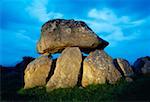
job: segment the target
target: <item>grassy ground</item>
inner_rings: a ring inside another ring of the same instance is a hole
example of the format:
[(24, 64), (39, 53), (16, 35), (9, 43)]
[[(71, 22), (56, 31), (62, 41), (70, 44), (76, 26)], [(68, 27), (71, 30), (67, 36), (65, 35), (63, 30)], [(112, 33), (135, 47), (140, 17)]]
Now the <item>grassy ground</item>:
[(37, 100), (42, 101), (57, 102), (66, 101), (72, 102), (83, 101), (87, 101), (94, 102), (107, 101), (111, 102), (116, 101), (150, 101), (150, 93), (149, 95), (150, 89), (150, 78), (146, 77), (141, 77), (141, 78), (136, 80), (135, 82), (129, 83), (125, 81), (122, 80), (117, 83), (118, 84), (112, 85), (108, 84), (98, 85), (91, 85), (85, 88), (76, 87), (74, 88), (62, 89), (58, 89), (53, 91), (49, 93), (46, 93), (45, 88), (37, 88), (26, 90), (22, 90), (24, 89), (19, 90), (19, 94), (23, 95), (32, 96), (32, 98), (28, 100), (37, 101)]
[(64, 101), (73, 102), (90, 101), (90, 102), (109, 101), (109, 102), (116, 101), (150, 101), (150, 96), (149, 91), (150, 93), (150, 77), (148, 76), (141, 76), (138, 78), (133, 82), (129, 83), (123, 80), (121, 80), (114, 85), (107, 84), (99, 85), (91, 85), (85, 88), (79, 87), (70, 88), (64, 89), (58, 89), (53, 91), (49, 93), (47, 93), (44, 87), (39, 87), (31, 89), (25, 90), (22, 87), (24, 86), (18, 81), (20, 81), (19, 76), (10, 76), (6, 78), (1, 78), (1, 101), (15, 101), (13, 102), (20, 101), (39, 101), (46, 102), (44, 101), (55, 102), (60, 102)]

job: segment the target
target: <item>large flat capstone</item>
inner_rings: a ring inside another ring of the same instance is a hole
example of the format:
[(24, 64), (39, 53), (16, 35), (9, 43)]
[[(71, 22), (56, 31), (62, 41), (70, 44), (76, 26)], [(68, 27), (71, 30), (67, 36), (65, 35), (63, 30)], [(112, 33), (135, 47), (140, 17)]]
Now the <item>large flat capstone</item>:
[(41, 32), (41, 36), (37, 44), (37, 49), (38, 53), (42, 53), (40, 54), (47, 53), (54, 53), (62, 51), (64, 48), (69, 47), (79, 47), (82, 51), (82, 49), (86, 51), (92, 49), (98, 48), (102, 48), (102, 49), (108, 45), (108, 42), (107, 42), (99, 37), (89, 28), (85, 22), (81, 21), (70, 20), (60, 19), (55, 19), (47, 22), (42, 26)]

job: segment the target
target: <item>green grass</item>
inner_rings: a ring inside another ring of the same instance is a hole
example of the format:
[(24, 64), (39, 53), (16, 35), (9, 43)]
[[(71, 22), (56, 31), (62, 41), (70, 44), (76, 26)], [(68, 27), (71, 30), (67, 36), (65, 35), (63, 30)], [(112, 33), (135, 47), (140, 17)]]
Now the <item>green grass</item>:
[(84, 101), (95, 102), (101, 102), (106, 101), (104, 102), (128, 101), (150, 101), (150, 76), (141, 76), (134, 79), (136, 80), (130, 83), (129, 83), (124, 80), (121, 80), (116, 83), (117, 84), (112, 85), (108, 84), (98, 85), (91, 85), (85, 88), (79, 87), (61, 89), (57, 89), (47, 93), (45, 87), (38, 87), (30, 89), (24, 90), (23, 88), (23, 84), (20, 84), (20, 79), (17, 74), (16, 76), (6, 77), (1, 77), (1, 101), (26, 101), (41, 102), (66, 102), (80, 102)]
[(47, 93), (45, 88), (44, 87), (38, 88), (39, 87), (35, 88), (26, 90), (22, 89), (19, 90), (18, 93), (23, 96), (30, 96), (30, 98), (27, 98), (31, 101), (39, 101), (60, 102), (65, 101), (74, 102), (87, 101), (94, 102), (107, 101), (111, 102), (116, 101), (150, 101), (150, 95), (149, 97), (150, 88), (150, 78), (147, 78), (143, 77), (131, 83), (121, 80), (115, 84), (113, 85), (108, 84), (98, 85), (91, 85), (85, 88), (76, 87), (72, 88), (61, 89), (57, 89), (48, 93)]

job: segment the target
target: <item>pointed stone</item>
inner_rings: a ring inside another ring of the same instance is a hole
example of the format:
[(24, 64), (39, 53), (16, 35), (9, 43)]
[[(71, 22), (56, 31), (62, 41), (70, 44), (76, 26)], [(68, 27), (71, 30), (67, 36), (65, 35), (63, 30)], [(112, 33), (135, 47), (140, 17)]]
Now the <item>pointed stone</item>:
[(58, 88), (62, 88), (73, 87), (77, 84), (79, 72), (80, 70), (82, 59), (82, 55), (80, 49), (77, 47), (67, 47), (62, 53), (60, 57), (57, 59), (56, 66), (54, 73), (50, 80), (48, 82), (46, 86), (46, 90), (49, 91), (51, 91)]

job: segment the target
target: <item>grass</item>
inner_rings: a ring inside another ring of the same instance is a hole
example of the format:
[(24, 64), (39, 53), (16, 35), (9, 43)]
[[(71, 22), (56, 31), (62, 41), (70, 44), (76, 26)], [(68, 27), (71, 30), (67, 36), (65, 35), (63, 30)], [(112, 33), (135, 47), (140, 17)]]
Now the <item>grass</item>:
[(18, 92), (19, 94), (25, 96), (30, 96), (30, 98), (27, 98), (31, 101), (38, 101), (61, 102), (74, 102), (87, 101), (94, 102), (107, 101), (111, 102), (116, 101), (150, 101), (150, 95), (149, 97), (150, 87), (150, 79), (146, 77), (143, 77), (131, 83), (129, 83), (123, 80), (121, 80), (115, 84), (113, 85), (108, 84), (98, 85), (91, 85), (85, 88), (78, 87), (62, 89), (57, 89), (51, 92), (47, 93), (44, 87), (39, 87), (27, 90), (21, 89)]
[(103, 101), (107, 102), (125, 101), (150, 101), (150, 76), (141, 76), (134, 79), (136, 80), (130, 83), (129, 83), (124, 80), (121, 80), (116, 83), (117, 84), (112, 85), (108, 84), (98, 85), (91, 85), (85, 88), (79, 87), (61, 89), (57, 89), (47, 93), (45, 87), (38, 87), (30, 89), (24, 90), (23, 87), (23, 81), (19, 74), (11, 74), (0, 73), (4, 75), (1, 76), (1, 86), (0, 95), (1, 93), (0, 101), (9, 101), (13, 102), (20, 101), (18, 102), (26, 101), (41, 102), (39, 101), (46, 102), (71, 102), (81, 102), (85, 101), (94, 102), (99, 102)]

